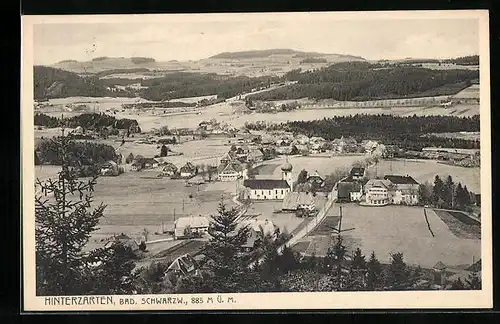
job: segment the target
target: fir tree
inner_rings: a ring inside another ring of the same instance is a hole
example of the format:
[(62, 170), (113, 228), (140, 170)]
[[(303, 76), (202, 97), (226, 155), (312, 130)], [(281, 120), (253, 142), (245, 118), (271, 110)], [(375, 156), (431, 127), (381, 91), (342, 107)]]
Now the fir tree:
[(466, 185), (465, 184), (463, 188), (464, 194), (464, 205), (466, 206), (470, 206), (471, 204), (471, 195), (472, 195), (469, 191)]
[(303, 170), (301, 170), (298, 176), (297, 180), (297, 184), (301, 184), (306, 182), (307, 181), (308, 173), (304, 168)]
[(454, 208), (461, 210), (463, 210), (465, 206), (465, 192), (460, 182), (457, 186), (456, 186), (454, 194), (455, 198), (455, 203)]
[(349, 273), (349, 278), (348, 283), (350, 290), (364, 290), (366, 283), (367, 263), (365, 257), (362, 253), (360, 248), (357, 248), (354, 253), (352, 259), (350, 266)]
[(248, 271), (245, 261), (245, 257), (242, 247), (248, 237), (249, 230), (245, 227), (238, 227), (237, 220), (237, 212), (235, 208), (227, 209), (225, 204), (221, 202), (218, 208), (218, 215), (214, 215), (210, 224), (208, 232), (211, 237), (206, 248), (206, 254), (210, 261), (207, 265), (209, 271), (214, 276), (210, 279), (216, 292), (241, 292), (245, 290), (247, 284), (245, 276)]
[(441, 203), (439, 202), (444, 200), (443, 198), (444, 188), (444, 184), (440, 177), (437, 174), (435, 177), (433, 189), (431, 197), (432, 204), (437, 207), (443, 207), (438, 205)]
[(366, 288), (371, 291), (381, 289), (383, 281), (382, 274), (382, 269), (381, 265), (374, 252), (372, 251), (369, 261), (367, 263), (367, 269)]
[(446, 208), (452, 208), (454, 202), (453, 199), (453, 195), (455, 187), (455, 185), (450, 175), (448, 175), (443, 190), (443, 194), (442, 199), (444, 200)]
[(120, 243), (118, 243), (109, 248), (97, 249), (91, 252), (89, 256), (88, 262), (85, 268), (86, 274), (83, 279), (85, 290), (88, 294), (111, 295), (118, 294), (124, 295), (136, 293), (136, 283), (138, 276), (134, 271), (135, 265), (134, 260), (136, 257), (131, 248)]
[(391, 255), (391, 263), (387, 269), (386, 278), (386, 286), (387, 286), (394, 290), (403, 290), (408, 287), (409, 283), (409, 272), (407, 266), (404, 261), (403, 257), (403, 253), (398, 252)]
[(59, 157), (62, 162), (62, 167), (57, 180), (50, 179), (45, 182), (37, 181), (41, 189), (41, 195), (35, 196), (35, 223), (37, 290), (37, 295), (60, 295), (81, 294), (85, 293), (82, 286), (85, 274), (84, 270), (88, 263), (88, 256), (81, 250), (88, 242), (91, 232), (95, 231), (105, 208), (102, 203), (91, 211), (91, 205), (93, 201), (92, 193), (96, 182), (96, 177), (86, 182), (77, 180), (77, 173), (69, 166), (68, 155), (68, 148), (73, 143), (66, 135), (52, 139), (54, 145), (58, 150)]

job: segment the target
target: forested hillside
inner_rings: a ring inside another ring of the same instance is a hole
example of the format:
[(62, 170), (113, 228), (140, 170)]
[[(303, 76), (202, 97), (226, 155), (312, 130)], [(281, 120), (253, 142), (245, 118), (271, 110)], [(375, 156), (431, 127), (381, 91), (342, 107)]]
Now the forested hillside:
[(167, 74), (164, 78), (143, 80), (140, 85), (149, 87), (141, 90), (140, 96), (146, 99), (153, 100), (167, 100), (188, 97), (192, 97), (210, 95), (216, 94), (219, 98), (228, 98), (242, 93), (249, 92), (252, 88), (267, 86), (280, 80), (280, 78), (267, 76), (254, 78), (246, 77), (242, 76), (238, 77), (225, 77), (214, 74), (204, 74), (194, 73), (178, 72)]
[(41, 66), (34, 66), (34, 100), (44, 100), (54, 98), (61, 98), (75, 96), (102, 97), (105, 96), (132, 96), (132, 94), (125, 92), (111, 92), (107, 90), (105, 86), (101, 83), (97, 77), (89, 77), (87, 78), (81, 77), (75, 73), (49, 67)]
[(304, 98), (346, 100), (357, 101), (379, 99), (395, 99), (409, 97), (433, 96), (454, 94), (467, 87), (475, 80), (479, 78), (479, 72), (475, 70), (454, 69), (450, 70), (438, 70), (407, 66), (383, 67), (379, 64), (371, 64), (367, 62), (346, 62), (332, 65), (318, 70), (302, 72), (298, 70), (291, 71), (284, 76), (291, 81), (297, 81), (297, 84), (249, 96), (254, 100), (280, 100)]

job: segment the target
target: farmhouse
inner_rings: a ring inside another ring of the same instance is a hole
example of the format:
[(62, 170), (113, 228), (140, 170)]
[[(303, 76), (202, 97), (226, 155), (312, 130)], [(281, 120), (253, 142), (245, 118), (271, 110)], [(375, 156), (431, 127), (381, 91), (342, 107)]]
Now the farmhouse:
[(365, 168), (361, 167), (353, 167), (350, 171), (350, 177), (354, 180), (356, 181), (363, 180), (366, 174), (366, 172)]
[(123, 233), (119, 234), (121, 235), (114, 236), (111, 240), (106, 243), (104, 247), (107, 248), (111, 248), (117, 245), (117, 244), (130, 248), (133, 253), (137, 253), (139, 250), (139, 246), (137, 242), (133, 239)]
[(165, 272), (165, 274), (174, 272), (179, 274), (186, 275), (192, 274), (196, 272), (198, 268), (196, 263), (192, 257), (188, 254), (184, 254), (175, 259), (170, 265)]
[(315, 172), (308, 176), (307, 180), (305, 180), (313, 186), (313, 187), (317, 189), (322, 187), (324, 186), (325, 178), (321, 176), (317, 170)]
[(295, 137), (295, 141), (299, 144), (304, 145), (309, 144), (310, 140), (306, 135), (300, 134)]
[(242, 175), (242, 167), (240, 163), (236, 163), (236, 161), (235, 161), (225, 164), (221, 164), (218, 169), (218, 179), (221, 181), (235, 181), (241, 177)]
[(178, 170), (178, 169), (173, 163), (169, 162), (167, 162), (164, 167), (162, 171), (163, 175), (168, 176), (172, 176), (176, 174)]
[(176, 220), (174, 224), (174, 238), (177, 239), (181, 238), (185, 238), (188, 231), (192, 233), (204, 234), (208, 232), (209, 222), (208, 218), (201, 216), (195, 217), (191, 216), (189, 217), (182, 217)]
[(358, 148), (358, 147), (357, 143), (355, 139), (350, 137), (344, 138), (343, 136), (339, 139), (334, 139), (332, 142), (336, 152), (341, 154), (343, 153), (347, 153), (356, 152)]
[(391, 198), (391, 203), (396, 204), (415, 205), (419, 203), (418, 196), (419, 183), (410, 176), (386, 175), (383, 179), (388, 180), (392, 183)]
[(312, 212), (315, 208), (315, 200), (311, 192), (289, 192), (285, 197), (283, 201), (282, 208), (283, 211), (295, 211), (299, 209), (304, 209)]
[(196, 175), (197, 171), (196, 167), (190, 162), (187, 162), (184, 166), (179, 169), (180, 175), (181, 177), (186, 178), (190, 178)]
[(266, 236), (272, 240), (276, 239), (279, 228), (271, 221), (267, 220), (263, 220), (253, 219), (254, 220), (245, 221), (240, 223), (240, 226), (246, 226), (249, 230), (247, 241), (242, 246), (244, 250), (248, 252), (258, 247), (262, 242)]
[(132, 162), (131, 166), (131, 170), (134, 171), (139, 171), (143, 169), (144, 165), (142, 159), (136, 159)]
[(276, 147), (276, 151), (278, 154), (285, 155), (293, 155), (298, 153), (298, 150), (296, 146), (294, 145), (290, 145), (292, 146), (280, 146)]
[(300, 144), (296, 144), (295, 147), (296, 147), (299, 154), (306, 156), (309, 154), (309, 149), (307, 145)]
[(363, 192), (362, 187), (360, 183), (356, 181), (352, 181), (352, 179), (347, 179), (342, 181), (338, 182), (337, 187), (337, 200), (340, 202), (352, 202), (360, 200)]
[(256, 149), (252, 149), (248, 154), (247, 159), (248, 162), (257, 163), (259, 163), (263, 161), (263, 154), (260, 150)]
[(143, 168), (155, 168), (159, 167), (159, 162), (154, 158), (146, 158), (142, 159), (143, 164)]
[(108, 161), (102, 165), (100, 171), (102, 176), (115, 176), (119, 175), (119, 167), (116, 162), (112, 161)]

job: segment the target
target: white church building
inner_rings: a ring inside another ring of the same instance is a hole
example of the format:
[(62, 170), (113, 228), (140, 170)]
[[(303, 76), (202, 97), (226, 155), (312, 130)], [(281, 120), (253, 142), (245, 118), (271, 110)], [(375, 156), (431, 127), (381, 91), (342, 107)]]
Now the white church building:
[(243, 185), (245, 189), (243, 196), (247, 199), (256, 200), (283, 200), (293, 189), (292, 165), (287, 161), (281, 168), (281, 179), (248, 179), (244, 181)]

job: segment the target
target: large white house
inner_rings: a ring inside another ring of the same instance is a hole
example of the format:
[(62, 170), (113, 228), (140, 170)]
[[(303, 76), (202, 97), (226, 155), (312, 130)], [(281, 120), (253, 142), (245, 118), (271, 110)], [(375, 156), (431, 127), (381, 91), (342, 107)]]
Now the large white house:
[(372, 206), (383, 206), (388, 205), (391, 201), (390, 196), (390, 192), (392, 185), (390, 181), (388, 180), (375, 179), (371, 179), (366, 183), (364, 187), (365, 197), (365, 204)]
[(396, 204), (415, 205), (419, 203), (418, 195), (419, 183), (414, 179), (411, 176), (387, 175), (383, 179), (388, 180), (392, 183), (391, 198), (391, 203)]

